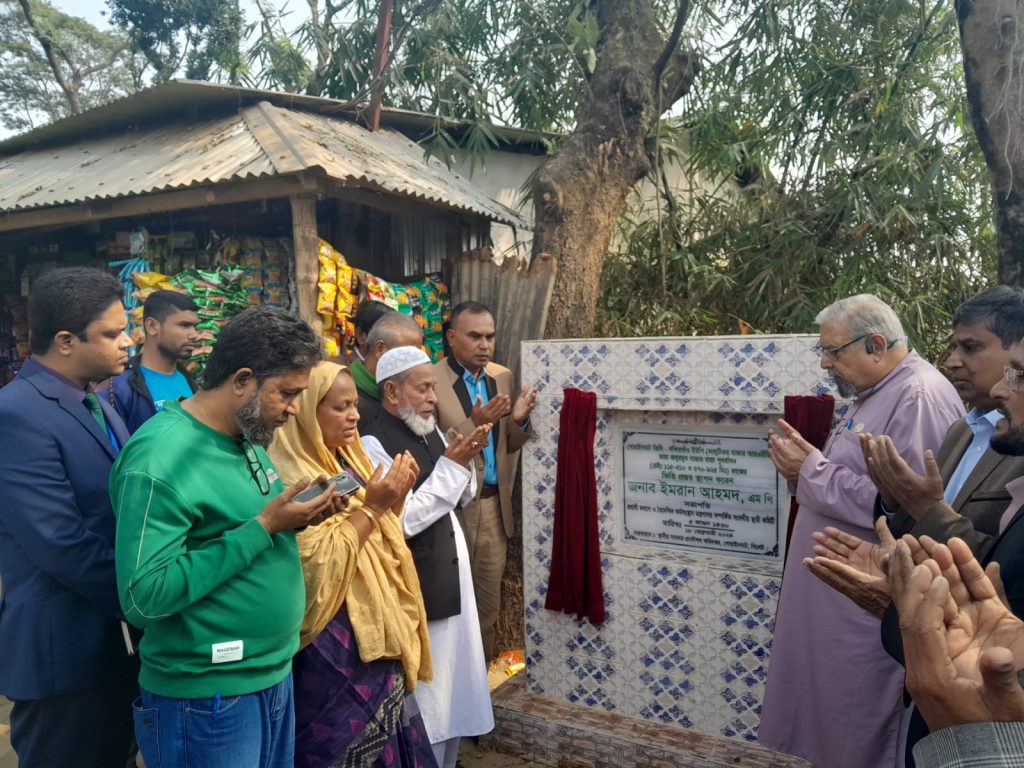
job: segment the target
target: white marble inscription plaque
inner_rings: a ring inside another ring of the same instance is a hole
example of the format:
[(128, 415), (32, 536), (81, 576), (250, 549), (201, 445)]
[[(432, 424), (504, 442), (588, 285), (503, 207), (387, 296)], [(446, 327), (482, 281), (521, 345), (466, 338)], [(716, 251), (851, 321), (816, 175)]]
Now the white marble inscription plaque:
[(768, 456), (765, 435), (693, 428), (677, 431), (622, 428), (621, 433), (622, 484), (624, 501), (624, 539), (628, 541), (761, 558), (778, 558), (781, 513), (778, 475)]

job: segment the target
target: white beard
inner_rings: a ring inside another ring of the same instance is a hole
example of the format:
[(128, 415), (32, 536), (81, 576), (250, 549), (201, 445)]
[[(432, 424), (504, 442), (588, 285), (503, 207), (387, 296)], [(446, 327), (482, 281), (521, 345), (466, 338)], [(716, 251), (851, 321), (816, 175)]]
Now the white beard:
[(432, 414), (428, 417), (421, 416), (407, 406), (401, 406), (399, 409), (399, 416), (410, 430), (418, 436), (422, 437), (427, 435), (434, 431), (436, 427), (436, 417)]

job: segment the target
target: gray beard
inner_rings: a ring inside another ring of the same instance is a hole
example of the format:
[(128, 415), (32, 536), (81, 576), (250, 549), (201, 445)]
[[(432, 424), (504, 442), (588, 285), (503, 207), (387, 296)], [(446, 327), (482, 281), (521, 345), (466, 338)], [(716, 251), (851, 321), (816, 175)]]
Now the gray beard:
[(273, 429), (267, 427), (263, 420), (258, 392), (235, 412), (235, 418), (244, 438), (250, 442), (265, 449), (270, 445), (273, 435)]
[(843, 378), (834, 374), (831, 376), (832, 380), (835, 385), (840, 396), (844, 398), (853, 398), (857, 393), (857, 389), (853, 384), (844, 378)]
[(434, 431), (436, 427), (436, 419), (434, 415), (427, 417), (420, 416), (407, 406), (399, 406), (399, 416), (409, 429), (416, 435), (422, 437), (427, 435)]

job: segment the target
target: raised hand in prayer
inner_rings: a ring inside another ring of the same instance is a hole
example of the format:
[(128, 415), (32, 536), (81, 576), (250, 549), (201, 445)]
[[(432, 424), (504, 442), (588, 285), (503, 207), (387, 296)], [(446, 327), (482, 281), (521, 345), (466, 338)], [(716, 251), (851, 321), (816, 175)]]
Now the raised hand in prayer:
[(1024, 623), (1011, 613), (1001, 598), (997, 566), (983, 570), (965, 542), (955, 537), (947, 545), (921, 540), (931, 558), (915, 566), (909, 547), (904, 541), (898, 542), (888, 564), (890, 590), (899, 612), (906, 667), (906, 685), (926, 722), (933, 731), (962, 723), (1024, 720), (1024, 692), (1018, 682), (1017, 670), (1024, 666)]
[(884, 506), (892, 512), (900, 508), (916, 520), (920, 520), (937, 504), (943, 501), (944, 486), (943, 481), (933, 454), (930, 450), (925, 452), (924, 460), (926, 475), (917, 474), (901, 456), (888, 436), (875, 437), (864, 433), (860, 438), (860, 444), (871, 479), (879, 491)]
[(396, 455), (390, 468), (385, 475), (383, 464), (378, 465), (366, 485), (364, 500), (364, 505), (379, 514), (389, 509), (401, 509), (401, 504), (396, 503), (403, 501), (414, 485), (419, 472), (418, 464), (407, 450)]
[(497, 394), (494, 398), (490, 399), (487, 404), (483, 404), (482, 398), (478, 396), (476, 401), (473, 405), (470, 415), (474, 426), (491, 425), (495, 424), (503, 417), (510, 412), (510, 398), (504, 394)]
[(808, 455), (816, 449), (802, 437), (800, 433), (783, 419), (779, 419), (777, 423), (784, 435), (780, 435), (771, 431), (768, 438), (768, 448), (769, 456), (779, 473), (790, 482), (796, 482), (803, 464)]
[(477, 427), (468, 435), (463, 436), (457, 433), (452, 434), (447, 447), (443, 455), (447, 458), (466, 467), (472, 459), (482, 452), (487, 443), (491, 425), (484, 424)]
[(536, 388), (531, 388), (527, 386), (523, 386), (512, 407), (511, 416), (513, 421), (518, 424), (525, 422), (531, 415), (536, 403), (539, 390)]
[[(885, 562), (895, 547), (896, 542), (883, 518), (876, 520), (875, 529), (881, 544), (875, 544), (833, 527), (828, 527), (822, 532), (813, 532), (812, 537), (816, 543), (813, 547), (815, 557), (803, 559), (803, 564), (809, 571), (832, 588), (846, 596), (859, 606), (877, 617), (881, 618), (891, 601), (888, 582), (884, 567)], [(909, 537), (916, 551), (922, 548)]]

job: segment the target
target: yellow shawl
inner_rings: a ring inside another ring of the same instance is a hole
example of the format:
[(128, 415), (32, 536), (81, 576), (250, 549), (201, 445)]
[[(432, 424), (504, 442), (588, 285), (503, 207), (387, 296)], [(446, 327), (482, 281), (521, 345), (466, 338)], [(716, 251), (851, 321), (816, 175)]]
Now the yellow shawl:
[[(345, 602), (363, 662), (386, 658), (401, 658), (409, 691), (415, 688), (416, 680), (431, 681), (432, 666), (426, 617), (418, 577), (397, 516), (385, 511), (361, 548), (355, 528), (347, 520), (349, 514), (363, 505), (364, 493), (362, 488), (350, 499), (348, 510), (298, 534), (297, 539), (306, 587), (306, 604), (300, 639), (301, 648), (307, 646), (326, 626)], [(286, 487), (304, 477), (312, 479), (321, 474), (334, 476), (343, 470), (337, 459), (324, 443), (316, 415), (317, 404), (324, 398), (343, 367), (323, 361), (311, 371), (309, 386), (300, 397), (300, 412), (277, 430), (268, 452)], [(344, 460), (366, 481), (374, 471), (359, 437), (341, 451)]]

